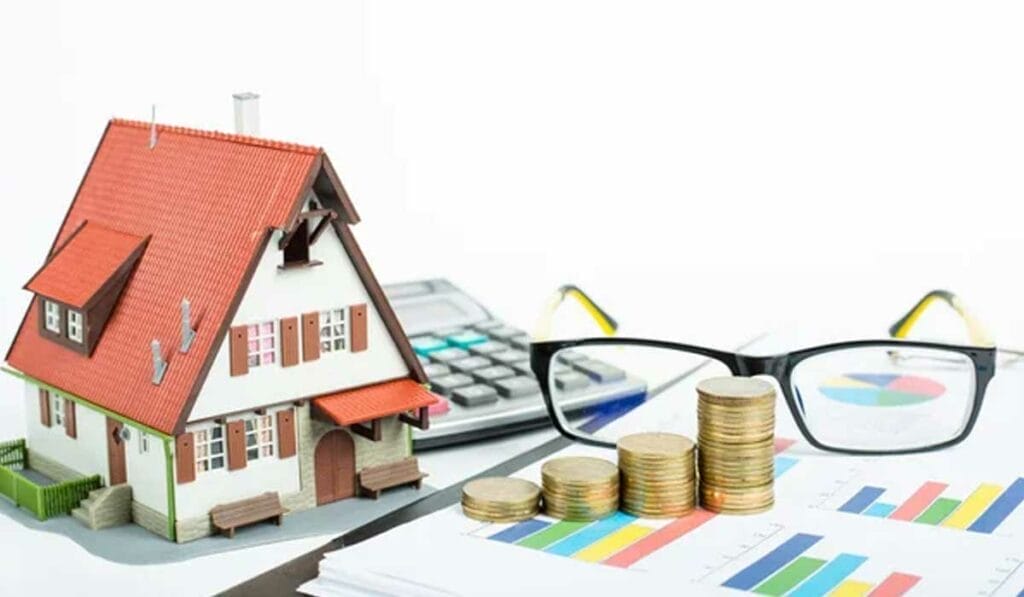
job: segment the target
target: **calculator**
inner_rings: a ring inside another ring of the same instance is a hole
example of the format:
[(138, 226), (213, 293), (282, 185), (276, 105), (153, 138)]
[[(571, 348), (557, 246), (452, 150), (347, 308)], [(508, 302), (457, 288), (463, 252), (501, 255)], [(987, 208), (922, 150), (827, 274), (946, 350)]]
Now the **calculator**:
[[(550, 425), (539, 383), (530, 367), (529, 355), (530, 337), (526, 332), (497, 318), (478, 302), (443, 278), (413, 282), (385, 285), (383, 289), (422, 364), (432, 391), (441, 398), (430, 410), (430, 425), (428, 430), (412, 429), (413, 447), (419, 450), (466, 442)], [(618, 368), (571, 351), (563, 351), (553, 369), (567, 413), (577, 417), (604, 416), (643, 401), (646, 395), (646, 382)]]

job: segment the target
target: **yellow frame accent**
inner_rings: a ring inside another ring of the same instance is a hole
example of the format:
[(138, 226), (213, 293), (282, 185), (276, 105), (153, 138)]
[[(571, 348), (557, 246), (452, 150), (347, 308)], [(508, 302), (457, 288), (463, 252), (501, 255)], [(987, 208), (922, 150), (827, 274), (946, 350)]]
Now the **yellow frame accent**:
[(946, 291), (933, 290), (924, 296), (892, 332), (893, 337), (903, 339), (907, 338), (911, 330), (926, 310), (937, 301), (947, 303), (964, 321), (970, 341), (974, 344), (984, 346), (991, 346), (995, 344), (993, 338), (982, 323), (968, 310), (961, 299), (953, 293)]
[(618, 326), (617, 322), (605, 311), (600, 307), (581, 289), (573, 285), (562, 285), (550, 298), (539, 319), (534, 337), (538, 340), (547, 340), (550, 336), (552, 319), (566, 297), (572, 297), (580, 304), (605, 335), (611, 336), (616, 333)]

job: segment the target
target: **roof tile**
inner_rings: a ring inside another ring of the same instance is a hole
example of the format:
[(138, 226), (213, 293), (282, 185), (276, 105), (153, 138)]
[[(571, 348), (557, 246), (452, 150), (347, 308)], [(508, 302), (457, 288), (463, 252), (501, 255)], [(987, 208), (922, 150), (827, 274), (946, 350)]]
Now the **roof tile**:
[(351, 425), (398, 414), (407, 411), (429, 406), (438, 402), (438, 398), (422, 385), (410, 379), (399, 379), (318, 397), (313, 399), (314, 406), (338, 425)]

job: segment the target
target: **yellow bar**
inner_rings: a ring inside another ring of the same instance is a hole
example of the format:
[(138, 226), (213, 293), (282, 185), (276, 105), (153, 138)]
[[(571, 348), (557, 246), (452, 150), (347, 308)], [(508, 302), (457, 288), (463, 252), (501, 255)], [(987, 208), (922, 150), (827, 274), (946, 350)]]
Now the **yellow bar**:
[(870, 592), (873, 587), (871, 583), (853, 580), (846, 580), (830, 593), (830, 597), (864, 597)]
[(652, 529), (638, 525), (632, 524), (620, 529), (576, 553), (572, 558), (590, 562), (599, 562), (604, 560), (650, 533)]
[(942, 526), (960, 529), (965, 529), (973, 523), (977, 518), (1003, 491), (1003, 487), (992, 484), (982, 484), (943, 522)]

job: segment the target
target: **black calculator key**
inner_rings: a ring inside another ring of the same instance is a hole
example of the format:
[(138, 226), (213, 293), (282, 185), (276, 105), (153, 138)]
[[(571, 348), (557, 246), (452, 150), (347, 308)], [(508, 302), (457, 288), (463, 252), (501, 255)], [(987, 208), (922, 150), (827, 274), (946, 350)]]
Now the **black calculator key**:
[(465, 386), (473, 384), (473, 380), (470, 376), (463, 374), (458, 373), (440, 377), (431, 380), (431, 388), (435, 391), (443, 394), (448, 395), (455, 389)]
[(452, 361), (468, 357), (469, 353), (462, 349), (453, 347), (432, 352), (430, 356), (434, 361), (447, 364)]
[(491, 366), (491, 362), (489, 359), (479, 356), (471, 356), (460, 359), (448, 362), (448, 364), (452, 369), (461, 373), (467, 373), (476, 369)]
[(519, 350), (508, 350), (505, 351), (488, 355), (492, 359), (500, 363), (506, 364), (510, 364), (529, 359), (529, 353)]
[(459, 388), (453, 391), (451, 399), (454, 402), (463, 406), (470, 407), (491, 404), (498, 400), (498, 395), (496, 390), (489, 386), (481, 384), (478, 384)]
[(625, 379), (625, 371), (597, 360), (585, 360), (572, 363), (573, 367), (593, 380), (602, 383), (607, 383), (620, 380)]
[(573, 391), (585, 388), (590, 385), (590, 378), (583, 374), (575, 371), (568, 371), (563, 373), (555, 374), (554, 378), (557, 389), (564, 392)]
[(516, 398), (536, 394), (540, 392), (540, 388), (538, 382), (534, 379), (529, 377), (522, 376), (499, 380), (495, 382), (495, 386), (500, 394), (507, 398)]
[(423, 366), (423, 370), (428, 378), (434, 378), (450, 374), (451, 372), (450, 368), (446, 365), (439, 363), (430, 363)]
[(474, 354), (482, 356), (487, 356), (494, 353), (503, 352), (509, 349), (508, 345), (500, 342), (492, 341), (488, 341), (486, 342), (470, 346), (469, 351)]
[(480, 382), (485, 383), (491, 383), (504, 378), (512, 377), (516, 375), (515, 371), (508, 367), (504, 366), (492, 366), (472, 371), (472, 375)]

